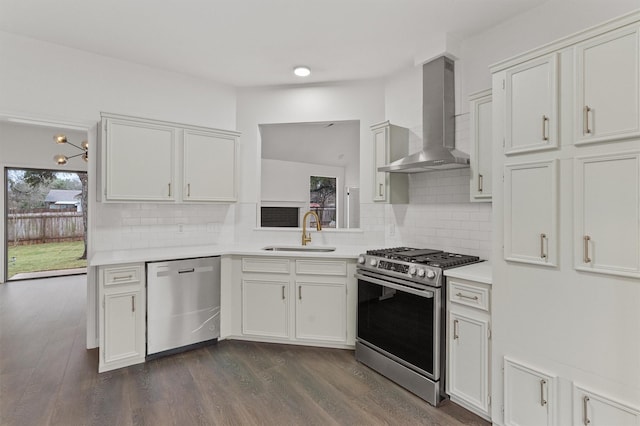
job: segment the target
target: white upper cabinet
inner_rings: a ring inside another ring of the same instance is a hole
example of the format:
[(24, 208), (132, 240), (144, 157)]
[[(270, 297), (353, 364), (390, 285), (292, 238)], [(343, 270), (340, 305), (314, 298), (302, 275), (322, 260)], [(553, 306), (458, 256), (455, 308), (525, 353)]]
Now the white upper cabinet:
[(486, 90), (470, 96), (470, 124), (472, 141), (471, 142), (471, 178), (470, 185), (471, 201), (485, 201), (490, 202), (492, 195), (492, 174), (491, 170), (492, 164), (492, 101), (491, 90)]
[(221, 132), (209, 132), (189, 130), (184, 130), (184, 158), (183, 201), (211, 201), (232, 202), (236, 200), (236, 139), (234, 135), (226, 135)]
[(384, 166), (407, 155), (408, 151), (408, 129), (388, 123), (390, 121), (386, 121), (370, 127), (373, 133), (374, 153), (374, 184), (373, 201), (378, 202), (396, 203), (405, 204), (409, 202), (408, 189), (408, 176), (404, 173), (391, 173), (378, 171), (378, 167)]
[(504, 176), (504, 248), (506, 260), (549, 266), (557, 266), (558, 241), (557, 220), (558, 213), (557, 206), (557, 161), (553, 160), (505, 165)]
[(176, 128), (159, 124), (113, 118), (106, 118), (103, 123), (103, 142), (105, 197), (108, 200), (137, 201), (175, 201), (175, 172), (174, 165), (176, 134)]
[(99, 200), (109, 202), (135, 201), (176, 202), (236, 202), (237, 132), (103, 113), (102, 120), (100, 177), (102, 184)]
[(576, 76), (576, 103), (575, 107), (576, 135), (576, 144), (603, 141), (640, 136), (640, 51), (639, 32), (638, 28), (626, 28), (589, 39), (575, 46)]
[(511, 68), (506, 73), (504, 86), (505, 94), (505, 151), (507, 155), (555, 148), (559, 147), (558, 136), (558, 77), (557, 54), (553, 53), (544, 57), (531, 60)]
[(575, 213), (574, 260), (576, 269), (580, 270), (635, 277), (640, 277), (640, 152), (610, 154), (586, 157), (579, 157), (574, 160), (574, 199)]

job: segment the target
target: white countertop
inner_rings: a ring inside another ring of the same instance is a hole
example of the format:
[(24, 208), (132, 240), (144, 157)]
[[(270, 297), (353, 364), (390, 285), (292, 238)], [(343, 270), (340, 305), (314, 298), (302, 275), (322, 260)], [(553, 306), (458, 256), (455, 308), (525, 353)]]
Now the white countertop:
[(446, 270), (444, 271), (444, 275), (450, 277), (469, 280), (491, 285), (492, 283), (492, 272), (491, 263), (487, 261)]
[[(370, 247), (358, 246), (336, 246), (336, 250), (331, 252), (272, 251), (261, 250), (268, 244), (230, 244), (225, 245), (181, 246), (175, 247), (122, 250), (100, 251), (94, 253), (89, 262), (90, 266), (112, 265), (114, 264), (157, 261), (224, 255), (254, 255), (278, 257), (304, 257), (327, 258), (357, 258), (359, 254), (363, 253)], [(308, 247), (316, 247), (312, 244)]]

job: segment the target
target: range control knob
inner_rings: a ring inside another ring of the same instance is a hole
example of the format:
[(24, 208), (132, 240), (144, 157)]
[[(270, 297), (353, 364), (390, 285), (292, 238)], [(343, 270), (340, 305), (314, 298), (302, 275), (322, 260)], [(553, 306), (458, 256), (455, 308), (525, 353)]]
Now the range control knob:
[(376, 259), (371, 259), (369, 263), (370, 263), (371, 266), (375, 267), (377, 264), (378, 263)]
[(432, 279), (435, 278), (436, 275), (434, 271), (430, 270), (428, 271), (427, 271), (426, 275), (428, 279)]
[(360, 264), (364, 264), (365, 262), (365, 257), (361, 255), (360, 255), (357, 260), (357, 263)]
[(423, 269), (418, 269), (417, 273), (418, 277), (423, 278), (425, 275), (425, 270)]
[(408, 271), (409, 275), (414, 276), (416, 275), (416, 271), (417, 272), (415, 267), (413, 266), (411, 266)]

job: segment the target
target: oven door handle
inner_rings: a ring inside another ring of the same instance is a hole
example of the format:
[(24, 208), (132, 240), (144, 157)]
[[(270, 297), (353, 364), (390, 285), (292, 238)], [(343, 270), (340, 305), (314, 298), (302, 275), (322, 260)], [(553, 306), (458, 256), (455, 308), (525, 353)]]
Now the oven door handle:
[(427, 290), (422, 290), (409, 287), (392, 283), (391, 282), (375, 278), (369, 276), (356, 273), (355, 278), (375, 284), (394, 289), (399, 291), (408, 293), (427, 298), (434, 298), (434, 292)]

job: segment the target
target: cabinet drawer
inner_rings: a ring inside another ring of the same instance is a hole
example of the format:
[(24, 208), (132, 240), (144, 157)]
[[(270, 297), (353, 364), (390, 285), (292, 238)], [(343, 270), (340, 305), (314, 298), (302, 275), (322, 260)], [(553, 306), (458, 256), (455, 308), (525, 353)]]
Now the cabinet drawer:
[(290, 272), (288, 259), (253, 258), (242, 258), (242, 272), (252, 272), (275, 273), (287, 274)]
[(299, 274), (327, 275), (336, 276), (346, 276), (346, 262), (344, 261), (307, 260), (296, 260), (296, 273)]
[(127, 284), (138, 283), (141, 281), (142, 271), (142, 265), (126, 265), (128, 266), (116, 267), (108, 267), (103, 270), (104, 278), (104, 286)]
[(489, 290), (487, 289), (472, 285), (462, 283), (454, 280), (449, 280), (449, 299), (452, 303), (456, 303), (477, 308), (485, 311), (489, 311)]

